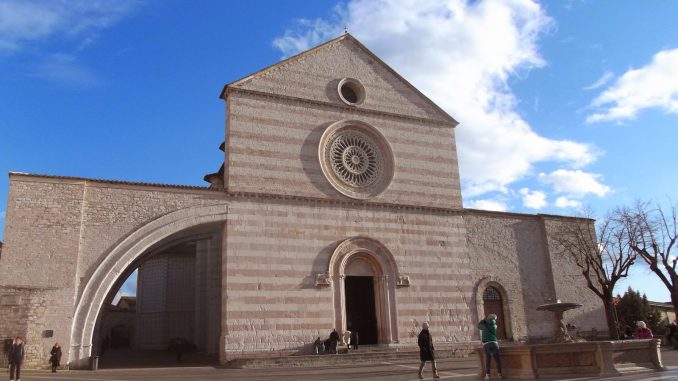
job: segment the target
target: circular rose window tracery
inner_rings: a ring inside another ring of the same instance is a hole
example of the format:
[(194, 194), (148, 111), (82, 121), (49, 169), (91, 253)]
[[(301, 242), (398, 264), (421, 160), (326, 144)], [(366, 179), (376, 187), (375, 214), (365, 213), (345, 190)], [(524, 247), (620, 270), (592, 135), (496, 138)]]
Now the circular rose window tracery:
[(322, 136), (319, 149), (319, 157), (322, 170), (326, 177), (335, 189), (347, 196), (359, 199), (364, 199), (376, 196), (388, 187), (393, 175), (393, 160), (391, 150), (383, 136), (373, 127), (358, 121), (341, 121), (330, 126)]

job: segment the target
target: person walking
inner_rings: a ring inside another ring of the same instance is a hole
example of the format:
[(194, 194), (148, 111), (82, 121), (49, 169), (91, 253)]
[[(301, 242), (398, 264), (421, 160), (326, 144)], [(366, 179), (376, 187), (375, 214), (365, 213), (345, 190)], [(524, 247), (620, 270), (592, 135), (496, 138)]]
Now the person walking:
[(429, 331), (429, 323), (425, 321), (422, 325), (422, 329), (418, 336), (418, 344), (420, 351), (420, 359), (421, 361), (418, 373), (418, 378), (423, 380), (423, 369), (425, 365), (426, 361), (430, 361), (432, 365), (433, 374), (433, 378), (441, 378), (438, 374), (435, 359), (434, 348), (432, 336)]
[(57, 368), (60, 366), (60, 362), (62, 355), (62, 350), (60, 345), (57, 341), (52, 348), (50, 352), (50, 362), (52, 366), (52, 372), (55, 373)]
[(502, 374), (501, 363), (498, 341), (496, 336), (497, 328), (497, 322), (496, 324), (497, 315), (493, 314), (489, 314), (487, 317), (479, 322), (478, 327), (481, 333), (481, 341), (482, 341), (485, 354), (485, 371), (486, 369), (485, 379), (490, 379), (491, 361), (491, 357), (494, 357), (499, 377), (504, 378)]
[(359, 339), (359, 335), (357, 331), (355, 329), (351, 334), (351, 340), (350, 338), (351, 344), (351, 346), (353, 350), (357, 350), (358, 349)]
[(25, 355), (25, 350), (24, 345), (20, 337), (16, 337), (10, 348), (8, 355), (8, 358), (10, 365), (9, 369), (10, 373), (10, 381), (20, 381), (20, 373), (23, 362)]

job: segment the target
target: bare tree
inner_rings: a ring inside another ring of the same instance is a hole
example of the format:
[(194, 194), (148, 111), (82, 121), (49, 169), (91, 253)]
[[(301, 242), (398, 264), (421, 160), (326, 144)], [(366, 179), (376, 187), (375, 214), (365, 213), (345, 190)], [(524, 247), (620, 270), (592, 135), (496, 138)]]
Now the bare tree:
[(631, 266), (635, 263), (637, 253), (629, 247), (625, 226), (615, 212), (601, 220), (596, 226), (595, 221), (589, 218), (579, 218), (571, 223), (563, 223), (554, 238), (565, 255), (569, 255), (575, 263), (581, 270), (589, 289), (597, 295), (603, 303), (609, 332), (612, 339), (619, 339), (618, 326), (614, 303), (614, 289), (618, 281), (626, 277)]
[(675, 246), (678, 235), (677, 212), (677, 204), (671, 204), (667, 209), (659, 205), (653, 206), (649, 203), (637, 201), (633, 208), (620, 209), (618, 213), (622, 216), (627, 232), (630, 247), (637, 253), (657, 276), (669, 291), (674, 311), (678, 313), (678, 275), (676, 271), (677, 258), (671, 254), (671, 250)]

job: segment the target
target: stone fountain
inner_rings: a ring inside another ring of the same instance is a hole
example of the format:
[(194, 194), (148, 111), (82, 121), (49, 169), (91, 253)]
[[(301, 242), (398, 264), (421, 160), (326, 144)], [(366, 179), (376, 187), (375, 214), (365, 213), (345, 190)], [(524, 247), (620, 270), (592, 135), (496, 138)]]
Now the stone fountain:
[[(502, 374), (511, 378), (522, 379), (595, 377), (604, 376), (616, 376), (629, 372), (666, 370), (661, 361), (660, 339), (614, 341), (606, 340), (592, 341), (574, 340), (568, 333), (567, 327), (563, 321), (563, 316), (566, 311), (582, 307), (580, 303), (558, 302), (539, 305), (536, 310), (553, 312), (557, 322), (550, 343), (542, 344), (523, 343), (519, 344), (502, 343), (501, 352), (503, 367)], [(477, 354), (480, 366), (478, 377), (485, 377), (484, 347), (477, 347)]]
[(553, 303), (544, 304), (537, 307), (537, 310), (542, 311), (549, 311), (553, 312), (558, 323), (554, 329), (553, 337), (551, 342), (556, 343), (564, 343), (573, 341), (572, 337), (568, 333), (567, 327), (563, 320), (563, 316), (566, 311), (577, 308), (579, 308), (583, 305), (576, 303), (562, 302), (558, 299), (557, 302)]

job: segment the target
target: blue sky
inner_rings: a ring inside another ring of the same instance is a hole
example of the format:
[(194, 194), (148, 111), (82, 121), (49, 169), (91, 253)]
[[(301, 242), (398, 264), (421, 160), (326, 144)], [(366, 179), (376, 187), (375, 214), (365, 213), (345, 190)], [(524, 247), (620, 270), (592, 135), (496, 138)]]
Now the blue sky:
[[(217, 170), (222, 160), (218, 148), (224, 136), (224, 105), (218, 97), (223, 85), (341, 34), (345, 28), (461, 123), (456, 130), (465, 207), (486, 209), (572, 215), (592, 208), (599, 216), (618, 205), (630, 205), (637, 199), (665, 202), (678, 199), (678, 180), (674, 169), (678, 131), (678, 30), (675, 26), (678, 1), (582, 0), (533, 2), (528, 0), (476, 1), (403, 0), (399, 1), (249, 1), (245, 2), (157, 0), (77, 0), (29, 1), (0, 0), (0, 171), (177, 184), (203, 185), (203, 175)], [(619, 291), (631, 285), (655, 300), (668, 300), (668, 292), (640, 266)], [(0, 175), (0, 225), (4, 225), (9, 178)]]

